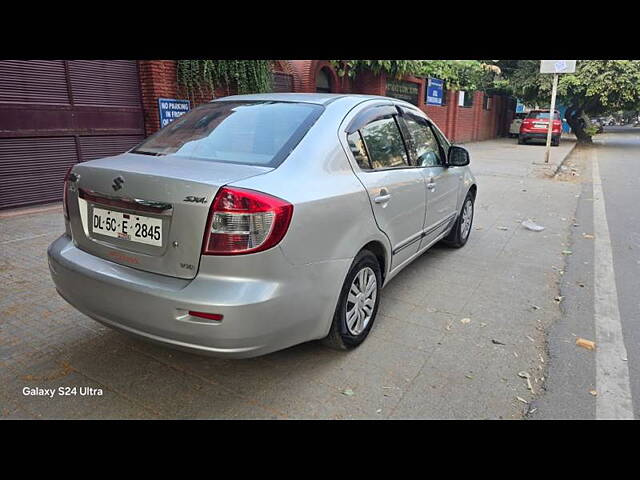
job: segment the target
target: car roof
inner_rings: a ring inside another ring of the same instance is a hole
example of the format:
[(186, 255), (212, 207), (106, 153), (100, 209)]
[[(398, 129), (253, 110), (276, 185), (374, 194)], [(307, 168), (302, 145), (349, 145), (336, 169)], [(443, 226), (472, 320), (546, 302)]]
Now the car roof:
[(310, 103), (322, 105), (327, 105), (338, 99), (345, 98), (350, 98), (364, 100), (370, 99), (387, 100), (403, 104), (415, 106), (402, 100), (396, 98), (374, 95), (352, 94), (320, 93), (263, 93), (261, 94), (255, 94), (235, 95), (218, 98), (211, 101), (280, 101), (293, 102)]
[(276, 101), (287, 102), (308, 103), (326, 106), (339, 99), (350, 100), (342, 105), (345, 114), (355, 106), (364, 102), (373, 100), (382, 101), (388, 101), (419, 113), (432, 122), (431, 118), (421, 109), (417, 106), (404, 100), (386, 96), (360, 94), (310, 93), (264, 93), (260, 94), (251, 94), (227, 96), (212, 100), (212, 102), (233, 101)]

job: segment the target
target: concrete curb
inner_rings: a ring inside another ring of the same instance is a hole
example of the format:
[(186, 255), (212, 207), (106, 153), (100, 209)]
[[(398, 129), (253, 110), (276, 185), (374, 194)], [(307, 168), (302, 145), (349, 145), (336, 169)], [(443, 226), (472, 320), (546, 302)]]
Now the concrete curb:
[(550, 177), (553, 178), (557, 175), (561, 168), (564, 164), (566, 160), (571, 154), (577, 146), (578, 142), (576, 141), (559, 163)]

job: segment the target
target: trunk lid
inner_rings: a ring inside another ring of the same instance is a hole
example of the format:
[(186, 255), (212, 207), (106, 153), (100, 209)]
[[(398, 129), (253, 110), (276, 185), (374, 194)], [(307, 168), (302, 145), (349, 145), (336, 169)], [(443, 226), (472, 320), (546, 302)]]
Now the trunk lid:
[(525, 122), (525, 127), (530, 129), (545, 130), (545, 132), (548, 128), (548, 121), (547, 119), (537, 118), (530, 118), (532, 119), (527, 119)]
[(79, 248), (98, 257), (145, 271), (186, 279), (193, 278), (197, 274), (205, 229), (211, 204), (219, 188), (228, 183), (269, 172), (272, 168), (195, 159), (173, 155), (160, 156), (126, 153), (118, 156), (95, 160), (74, 166), (68, 194), (70, 222), (73, 239)]

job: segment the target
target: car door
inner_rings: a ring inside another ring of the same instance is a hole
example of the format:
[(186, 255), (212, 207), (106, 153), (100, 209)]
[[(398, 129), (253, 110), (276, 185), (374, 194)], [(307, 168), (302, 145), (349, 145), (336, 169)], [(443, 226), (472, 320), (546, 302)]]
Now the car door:
[(513, 119), (512, 124), (511, 122), (509, 133), (512, 134), (519, 134), (521, 123), (522, 125), (522, 118), (517, 118)]
[(359, 167), (355, 169), (356, 175), (368, 192), (372, 209), (378, 226), (389, 238), (392, 248), (392, 256), (391, 269), (399, 266), (417, 252), (421, 237), (425, 212), (426, 190), (424, 177), (419, 170), (411, 166), (408, 153), (399, 127), (395, 108), (387, 107), (371, 118), (370, 113), (366, 123), (347, 133), (349, 147)]
[(426, 196), (426, 207), (423, 231), (423, 237), (420, 248), (431, 243), (450, 226), (457, 213), (458, 194), (462, 179), (461, 171), (454, 167), (448, 167), (446, 163), (446, 154), (449, 147), (439, 140), (437, 133), (431, 122), (421, 116), (405, 113), (402, 118), (411, 141), (411, 153), (415, 158), (414, 162), (425, 178)]

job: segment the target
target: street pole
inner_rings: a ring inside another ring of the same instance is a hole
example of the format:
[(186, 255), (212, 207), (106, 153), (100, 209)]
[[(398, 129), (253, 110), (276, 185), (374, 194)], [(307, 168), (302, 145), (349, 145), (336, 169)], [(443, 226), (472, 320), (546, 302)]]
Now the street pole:
[(554, 73), (552, 93), (548, 127), (546, 143), (545, 158), (545, 163), (549, 163), (550, 151), (551, 139), (552, 135), (552, 131), (554, 116), (557, 90), (558, 80), (558, 74)]

